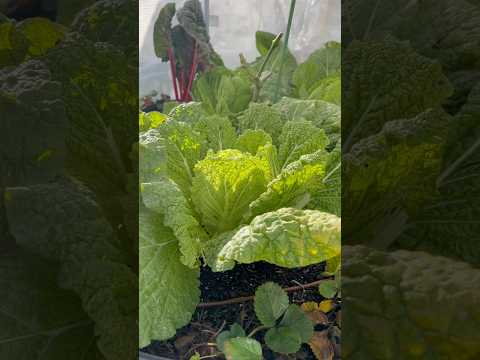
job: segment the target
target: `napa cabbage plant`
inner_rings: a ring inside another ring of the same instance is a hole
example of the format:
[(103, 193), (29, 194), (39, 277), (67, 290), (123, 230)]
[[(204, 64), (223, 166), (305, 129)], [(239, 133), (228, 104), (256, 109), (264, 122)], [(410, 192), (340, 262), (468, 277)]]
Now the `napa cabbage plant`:
[[(277, 104), (249, 102), (244, 110), (226, 113), (218, 110), (217, 103), (233, 104), (229, 98), (222, 98), (227, 92), (218, 91), (214, 95), (204, 90), (200, 101), (179, 105), (166, 116), (158, 113), (140, 114), (141, 133), (139, 138), (140, 228), (140, 347), (146, 346), (153, 340), (165, 340), (175, 335), (176, 329), (188, 323), (199, 301), (199, 274), (201, 266), (208, 266), (214, 271), (228, 271), (236, 265), (263, 261), (287, 268), (301, 267), (336, 258), (340, 255), (340, 112), (337, 101), (315, 100), (283, 97)], [(197, 90), (232, 80), (232, 73), (226, 71), (220, 80), (222, 71), (218, 68), (202, 76), (194, 86)]]

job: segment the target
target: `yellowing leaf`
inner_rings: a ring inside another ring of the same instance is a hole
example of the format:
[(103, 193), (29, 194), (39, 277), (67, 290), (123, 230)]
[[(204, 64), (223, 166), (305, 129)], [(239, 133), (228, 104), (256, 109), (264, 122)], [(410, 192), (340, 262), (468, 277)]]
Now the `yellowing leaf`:
[(323, 300), (319, 305), (319, 310), (325, 313), (327, 313), (331, 311), (334, 307), (334, 301), (330, 300)]

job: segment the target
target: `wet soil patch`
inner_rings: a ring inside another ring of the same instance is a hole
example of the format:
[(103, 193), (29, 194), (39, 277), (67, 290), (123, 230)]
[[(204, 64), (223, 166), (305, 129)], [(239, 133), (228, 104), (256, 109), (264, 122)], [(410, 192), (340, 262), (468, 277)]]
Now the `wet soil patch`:
[[(206, 343), (214, 343), (216, 334), (222, 329), (227, 329), (235, 322), (240, 324), (246, 329), (247, 333), (259, 325), (254, 312), (252, 300), (245, 302), (197, 309), (190, 324), (177, 331), (176, 337), (167, 341), (157, 341), (141, 351), (174, 360), (187, 360), (197, 351), (202, 356), (215, 355), (217, 352), (215, 348)], [(254, 295), (256, 288), (268, 281), (276, 282), (284, 288), (307, 284), (321, 279), (325, 264), (321, 264), (295, 269), (287, 269), (262, 262), (245, 265), (238, 265), (232, 270), (225, 272), (217, 273), (213, 272), (207, 267), (202, 268), (200, 277), (201, 283), (201, 303), (207, 303)], [(283, 356), (272, 352), (264, 345), (263, 352), (265, 360), (299, 359), (310, 360), (316, 359), (308, 346), (304, 345), (299, 353), (288, 356)], [(309, 301), (319, 302), (324, 299), (318, 294), (318, 288), (314, 287), (289, 293), (290, 301), (299, 304)], [(264, 331), (260, 331), (254, 338), (262, 342)], [(212, 359), (225, 359), (221, 355)]]

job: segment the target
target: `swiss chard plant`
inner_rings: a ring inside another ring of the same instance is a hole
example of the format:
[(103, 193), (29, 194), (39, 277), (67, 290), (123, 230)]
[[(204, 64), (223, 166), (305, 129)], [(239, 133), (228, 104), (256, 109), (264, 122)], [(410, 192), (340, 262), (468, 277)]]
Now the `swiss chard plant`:
[[(251, 64), (242, 58), (242, 66), (233, 70), (218, 65), (197, 77), (193, 84), (193, 101), (178, 105), (167, 115), (156, 113), (140, 114), (141, 131), (138, 145), (140, 193), (140, 347), (146, 346), (153, 340), (164, 340), (173, 337), (178, 329), (189, 322), (199, 302), (199, 272), (206, 265), (214, 271), (228, 271), (236, 265), (263, 261), (287, 268), (307, 266), (340, 257), (340, 209), (340, 94), (333, 84), (340, 83), (339, 44), (329, 44), (312, 55), (305, 64), (298, 66), (292, 54), (288, 53), (283, 71), (279, 72), (280, 36), (259, 32), (256, 43), (261, 56)], [(304, 67), (315, 67), (318, 82), (314, 84), (304, 76)], [(282, 98), (277, 102), (272, 102), (279, 76)], [(269, 337), (273, 345), (279, 330), (275, 326)], [(305, 333), (292, 348), (308, 340)]]

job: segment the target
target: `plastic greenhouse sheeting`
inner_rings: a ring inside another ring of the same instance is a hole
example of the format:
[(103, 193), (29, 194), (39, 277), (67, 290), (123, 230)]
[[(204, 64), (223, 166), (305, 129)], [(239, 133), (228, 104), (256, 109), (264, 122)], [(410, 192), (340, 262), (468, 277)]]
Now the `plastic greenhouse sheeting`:
[[(255, 45), (255, 32), (259, 30), (268, 31), (274, 33), (284, 32), (287, 24), (290, 0), (201, 0), (204, 6), (208, 5), (209, 13), (208, 19), (211, 41), (215, 49), (223, 59), (226, 65), (230, 67), (235, 67), (239, 65), (239, 53), (244, 54), (248, 60), (254, 60), (258, 55)], [(289, 46), (299, 61), (303, 61), (311, 52), (320, 47), (327, 41), (340, 41), (341, 33), (341, 0), (297, 0)], [(159, 93), (171, 94), (171, 84), (168, 64), (162, 62), (155, 55), (153, 47), (153, 26), (160, 10), (167, 2), (174, 2), (165, 0), (140, 0), (140, 8), (139, 12), (140, 20), (139, 36), (140, 56), (140, 83), (139, 87), (141, 96), (155, 90)], [(177, 8), (183, 5), (184, 0), (176, 0)]]

